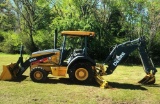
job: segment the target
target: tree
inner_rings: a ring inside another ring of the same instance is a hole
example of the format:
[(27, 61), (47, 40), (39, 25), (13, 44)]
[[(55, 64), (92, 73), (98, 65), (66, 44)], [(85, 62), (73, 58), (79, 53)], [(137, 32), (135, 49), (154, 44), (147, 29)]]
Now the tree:
[(29, 40), (31, 43), (32, 44), (28, 44), (30, 45), (26, 47), (32, 51), (30, 52), (36, 51), (38, 49), (35, 44), (33, 39), (33, 35), (35, 30), (34, 29), (34, 25), (36, 18), (35, 11), (36, 13), (36, 1), (34, 0), (13, 0), (15, 5), (12, 6), (14, 6), (14, 10), (17, 12), (18, 16), (22, 17), (24, 21), (20, 21), (22, 22), (20, 23), (24, 22), (22, 23), (24, 24), (22, 28), (23, 28), (22, 32), (23, 31), (29, 35)]
[(0, 30), (5, 31), (13, 30), (13, 32), (16, 28), (16, 17), (14, 11), (12, 11), (10, 2), (8, 1), (10, 0), (2, 0), (0, 3)]
[(50, 12), (50, 4), (49, 0), (46, 3), (46, 0), (17, 0), (13, 0), (14, 2), (13, 6), (12, 4), (14, 10), (17, 14), (18, 21), (19, 25), (19, 27), (25, 38), (22, 39), (25, 41), (23, 41), (26, 46), (27, 49), (32, 52), (38, 50), (39, 46), (38, 47), (34, 41), (34, 36), (36, 36), (37, 32), (38, 31), (42, 29), (42, 31), (46, 30), (50, 31), (49, 25), (50, 23), (52, 14)]
[(160, 45), (160, 9), (159, 0), (150, 0), (152, 1), (148, 1), (146, 5), (147, 7), (148, 13), (147, 17), (148, 15), (148, 21), (147, 23), (148, 27), (148, 31), (149, 37), (148, 35), (149, 41), (149, 46), (148, 44), (150, 52), (152, 55), (152, 57), (156, 60), (154, 61), (158, 63), (156, 64), (160, 64), (159, 58), (160, 60), (160, 52), (159, 54), (160, 47), (159, 49)]

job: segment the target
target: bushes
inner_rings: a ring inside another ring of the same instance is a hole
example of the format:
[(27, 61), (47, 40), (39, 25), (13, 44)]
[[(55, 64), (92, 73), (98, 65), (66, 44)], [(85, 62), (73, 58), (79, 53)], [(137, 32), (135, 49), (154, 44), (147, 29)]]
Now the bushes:
[(38, 30), (34, 36), (33, 39), (34, 37), (34, 41), (39, 50), (41, 50), (53, 48), (54, 44), (54, 36), (51, 32), (50, 34), (47, 30)]
[(21, 43), (19, 35), (15, 33), (12, 31), (5, 32), (1, 31), (0, 32), (0, 36), (2, 41), (0, 41), (0, 46), (1, 44), (0, 51), (1, 51), (5, 53), (18, 53), (19, 52), (19, 48), (18, 45), (19, 47)]
[[(24, 45), (25, 48), (24, 49), (25, 53), (31, 53), (31, 52), (30, 48), (32, 47), (30, 39), (28, 35), (22, 33), (20, 34), (17, 33), (12, 31), (6, 32), (0, 31), (0, 51), (6, 53), (19, 53), (20, 46), (21, 44)], [(37, 31), (33, 38), (34, 38), (34, 41), (39, 50), (42, 50), (52, 48), (54, 44), (53, 43), (53, 35), (48, 32), (45, 30), (40, 30), (38, 31)]]

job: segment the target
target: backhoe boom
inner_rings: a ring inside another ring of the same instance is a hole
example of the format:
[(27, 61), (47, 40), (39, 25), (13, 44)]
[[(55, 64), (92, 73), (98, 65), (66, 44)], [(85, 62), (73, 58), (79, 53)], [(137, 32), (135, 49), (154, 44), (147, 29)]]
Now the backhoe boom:
[(106, 73), (107, 75), (112, 74), (115, 69), (122, 60), (131, 53), (135, 50), (138, 49), (138, 50), (141, 60), (142, 63), (145, 71), (147, 73), (145, 74), (150, 74), (150, 73), (152, 69), (152, 73), (154, 76), (157, 71), (153, 64), (152, 60), (151, 59), (147, 53), (146, 45), (145, 40), (145, 38), (144, 37), (140, 37), (140, 38), (130, 41), (120, 44), (115, 46), (113, 50), (112, 50), (110, 55), (106, 58), (105, 63), (108, 62), (109, 62), (108, 68), (106, 69)]
[[(137, 83), (146, 84), (154, 84), (155, 82), (155, 78), (154, 74), (155, 75), (157, 71), (156, 68), (155, 68), (151, 58), (149, 56), (147, 52), (145, 37), (142, 37), (138, 38), (134, 40), (125, 42), (121, 44), (115, 46), (109, 55), (106, 59), (103, 65), (101, 65), (97, 64), (97, 68), (98, 72), (97, 76), (108, 75), (112, 74), (113, 72), (122, 60), (130, 54), (135, 50), (137, 49), (139, 53), (140, 57), (144, 70), (147, 75), (141, 80)], [(105, 64), (108, 63), (108, 67), (106, 69), (105, 71), (104, 64)], [(104, 88), (104, 83), (108, 84), (105, 82), (102, 83), (99, 81)], [(107, 86), (106, 84), (105, 86)]]

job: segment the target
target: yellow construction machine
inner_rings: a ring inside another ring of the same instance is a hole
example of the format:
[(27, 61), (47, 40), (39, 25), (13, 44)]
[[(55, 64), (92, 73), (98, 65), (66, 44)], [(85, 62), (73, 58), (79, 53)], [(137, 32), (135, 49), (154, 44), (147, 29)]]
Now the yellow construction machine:
[[(0, 77), (0, 80), (12, 80), (17, 79), (26, 71), (29, 66), (30, 68), (30, 77), (32, 81), (37, 82), (45, 82), (49, 74), (53, 75), (53, 76), (58, 78), (65, 77), (67, 78), (69, 74), (69, 79), (75, 83), (85, 84), (89, 84), (93, 81), (97, 81), (100, 85), (100, 87), (104, 88), (109, 87), (108, 82), (104, 80), (102, 76), (112, 74), (114, 70), (121, 61), (122, 59), (128, 55), (133, 51), (138, 48), (144, 68), (147, 75), (138, 83), (147, 84), (154, 84), (155, 82), (155, 74), (157, 71), (152, 62), (151, 58), (148, 57), (145, 46), (145, 41), (144, 37), (143, 37), (117, 45), (115, 47), (108, 56), (104, 63), (105, 64), (96, 64), (96, 62), (91, 58), (89, 56), (87, 52), (87, 38), (90, 37), (94, 37), (95, 33), (94, 32), (82, 31), (62, 31), (61, 34), (64, 37), (61, 48), (57, 48), (34, 52), (31, 54), (30, 58), (23, 62), (23, 54), (22, 56), (23, 47), (21, 45), (20, 56), (17, 62), (9, 65), (4, 65), (3, 67), (3, 71)], [(68, 44), (69, 42), (73, 42), (74, 46), (69, 46)], [(107, 63), (109, 63), (107, 68), (103, 67)], [(74, 41), (75, 38), (78, 38), (78, 40)], [(152, 73), (149, 72), (152, 71)]]

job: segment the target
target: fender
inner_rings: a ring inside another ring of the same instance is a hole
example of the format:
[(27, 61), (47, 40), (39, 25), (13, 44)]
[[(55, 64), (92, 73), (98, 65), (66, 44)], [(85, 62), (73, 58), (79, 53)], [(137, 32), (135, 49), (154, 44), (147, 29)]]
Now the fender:
[(90, 62), (91, 64), (91, 65), (95, 66), (96, 64), (96, 62), (94, 60), (87, 56), (77, 56), (73, 58), (68, 64), (68, 69), (67, 67), (68, 71), (66, 72), (69, 72), (70, 67), (75, 63), (80, 62), (78, 61), (85, 62)]

